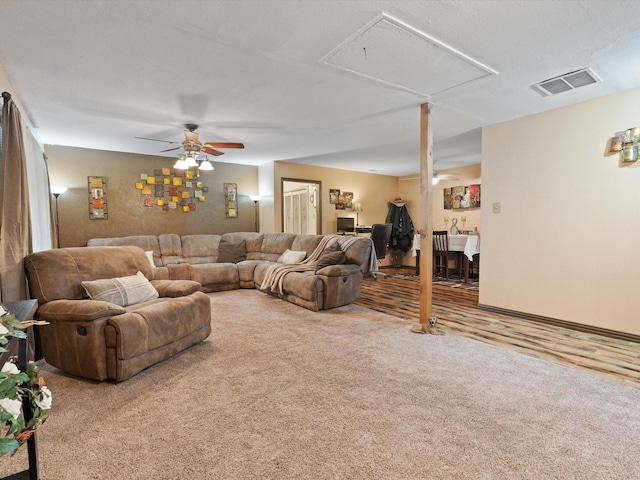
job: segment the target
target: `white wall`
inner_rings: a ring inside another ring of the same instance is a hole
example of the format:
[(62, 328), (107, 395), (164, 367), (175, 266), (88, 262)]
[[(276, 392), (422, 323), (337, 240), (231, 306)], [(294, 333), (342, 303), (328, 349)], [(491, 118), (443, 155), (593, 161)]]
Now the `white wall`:
[[(484, 128), (482, 163), (482, 222), (480, 303), (518, 311), (636, 334), (640, 334), (640, 168), (629, 168), (620, 164), (620, 156), (607, 154), (608, 140), (617, 131), (640, 125), (640, 88), (627, 92)], [(493, 202), (500, 203), (501, 213), (492, 213)]]

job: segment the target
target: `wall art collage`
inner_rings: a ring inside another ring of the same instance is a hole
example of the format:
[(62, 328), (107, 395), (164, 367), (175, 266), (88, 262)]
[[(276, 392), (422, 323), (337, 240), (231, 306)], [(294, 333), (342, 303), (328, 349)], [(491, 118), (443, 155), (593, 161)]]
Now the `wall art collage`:
[(351, 209), (353, 206), (353, 192), (343, 192), (341, 193), (340, 189), (329, 189), (330, 203), (335, 205), (336, 210), (342, 210)]
[(480, 183), (467, 186), (457, 186), (448, 188), (444, 188), (444, 209), (459, 209), (478, 208), (481, 206)]
[(89, 215), (89, 218), (93, 220), (102, 220), (108, 218), (106, 189), (107, 187), (107, 178), (100, 176), (88, 176)]
[(186, 213), (195, 211), (197, 203), (205, 202), (205, 196), (208, 192), (208, 187), (203, 185), (202, 181), (195, 177), (195, 172), (190, 170), (181, 170), (165, 167), (154, 170), (153, 174), (140, 174), (140, 179), (135, 184), (135, 188), (140, 190), (145, 207), (161, 207), (164, 211), (175, 210), (180, 210)]

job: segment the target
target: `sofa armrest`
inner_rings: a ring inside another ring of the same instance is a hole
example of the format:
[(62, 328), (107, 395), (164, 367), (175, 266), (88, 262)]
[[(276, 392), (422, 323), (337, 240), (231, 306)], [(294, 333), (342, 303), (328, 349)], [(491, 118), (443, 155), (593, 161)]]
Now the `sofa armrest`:
[(344, 275), (348, 275), (352, 274), (357, 271), (361, 271), (360, 266), (355, 264), (339, 264), (335, 265), (330, 265), (317, 270), (316, 273), (317, 275), (331, 277), (336, 277)]
[(170, 297), (173, 298), (187, 296), (197, 291), (201, 288), (201, 284), (199, 282), (188, 280), (152, 280), (151, 283), (158, 292), (160, 298)]
[(43, 304), (38, 308), (37, 315), (39, 320), (54, 321), (83, 322), (95, 320), (100, 318), (109, 317), (126, 313), (126, 310), (122, 307), (109, 302), (88, 299), (76, 300), (59, 299)]

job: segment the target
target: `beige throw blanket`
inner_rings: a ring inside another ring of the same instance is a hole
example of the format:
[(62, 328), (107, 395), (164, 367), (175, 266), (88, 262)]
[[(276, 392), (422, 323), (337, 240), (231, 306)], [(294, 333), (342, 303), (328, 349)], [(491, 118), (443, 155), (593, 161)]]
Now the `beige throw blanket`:
[[(270, 291), (279, 294), (283, 294), (283, 284), (285, 276), (291, 272), (298, 272), (311, 271), (315, 270), (317, 262), (325, 248), (333, 243), (337, 243), (344, 252), (360, 237), (351, 236), (333, 235), (326, 235), (322, 239), (311, 255), (299, 264), (273, 264), (268, 268), (263, 281), (260, 287), (261, 290)], [(369, 261), (369, 268), (372, 273), (378, 270), (374, 246), (371, 240), (371, 253)]]

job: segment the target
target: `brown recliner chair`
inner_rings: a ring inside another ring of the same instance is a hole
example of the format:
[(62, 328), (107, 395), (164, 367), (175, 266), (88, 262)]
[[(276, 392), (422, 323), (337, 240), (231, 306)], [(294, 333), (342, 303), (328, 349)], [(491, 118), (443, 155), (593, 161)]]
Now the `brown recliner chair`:
[[(49, 321), (49, 325), (38, 327), (46, 362), (67, 373), (101, 381), (108, 379), (123, 381), (144, 369), (206, 339), (211, 333), (211, 309), (209, 297), (198, 290), (201, 284), (188, 280), (154, 280), (152, 266), (143, 249), (133, 246), (106, 246), (64, 248), (39, 252), (28, 255), (24, 260), (31, 296), (38, 300), (37, 320)], [(157, 298), (126, 306), (102, 300), (91, 300), (81, 282), (132, 276), (139, 272), (145, 276), (158, 293)]]

